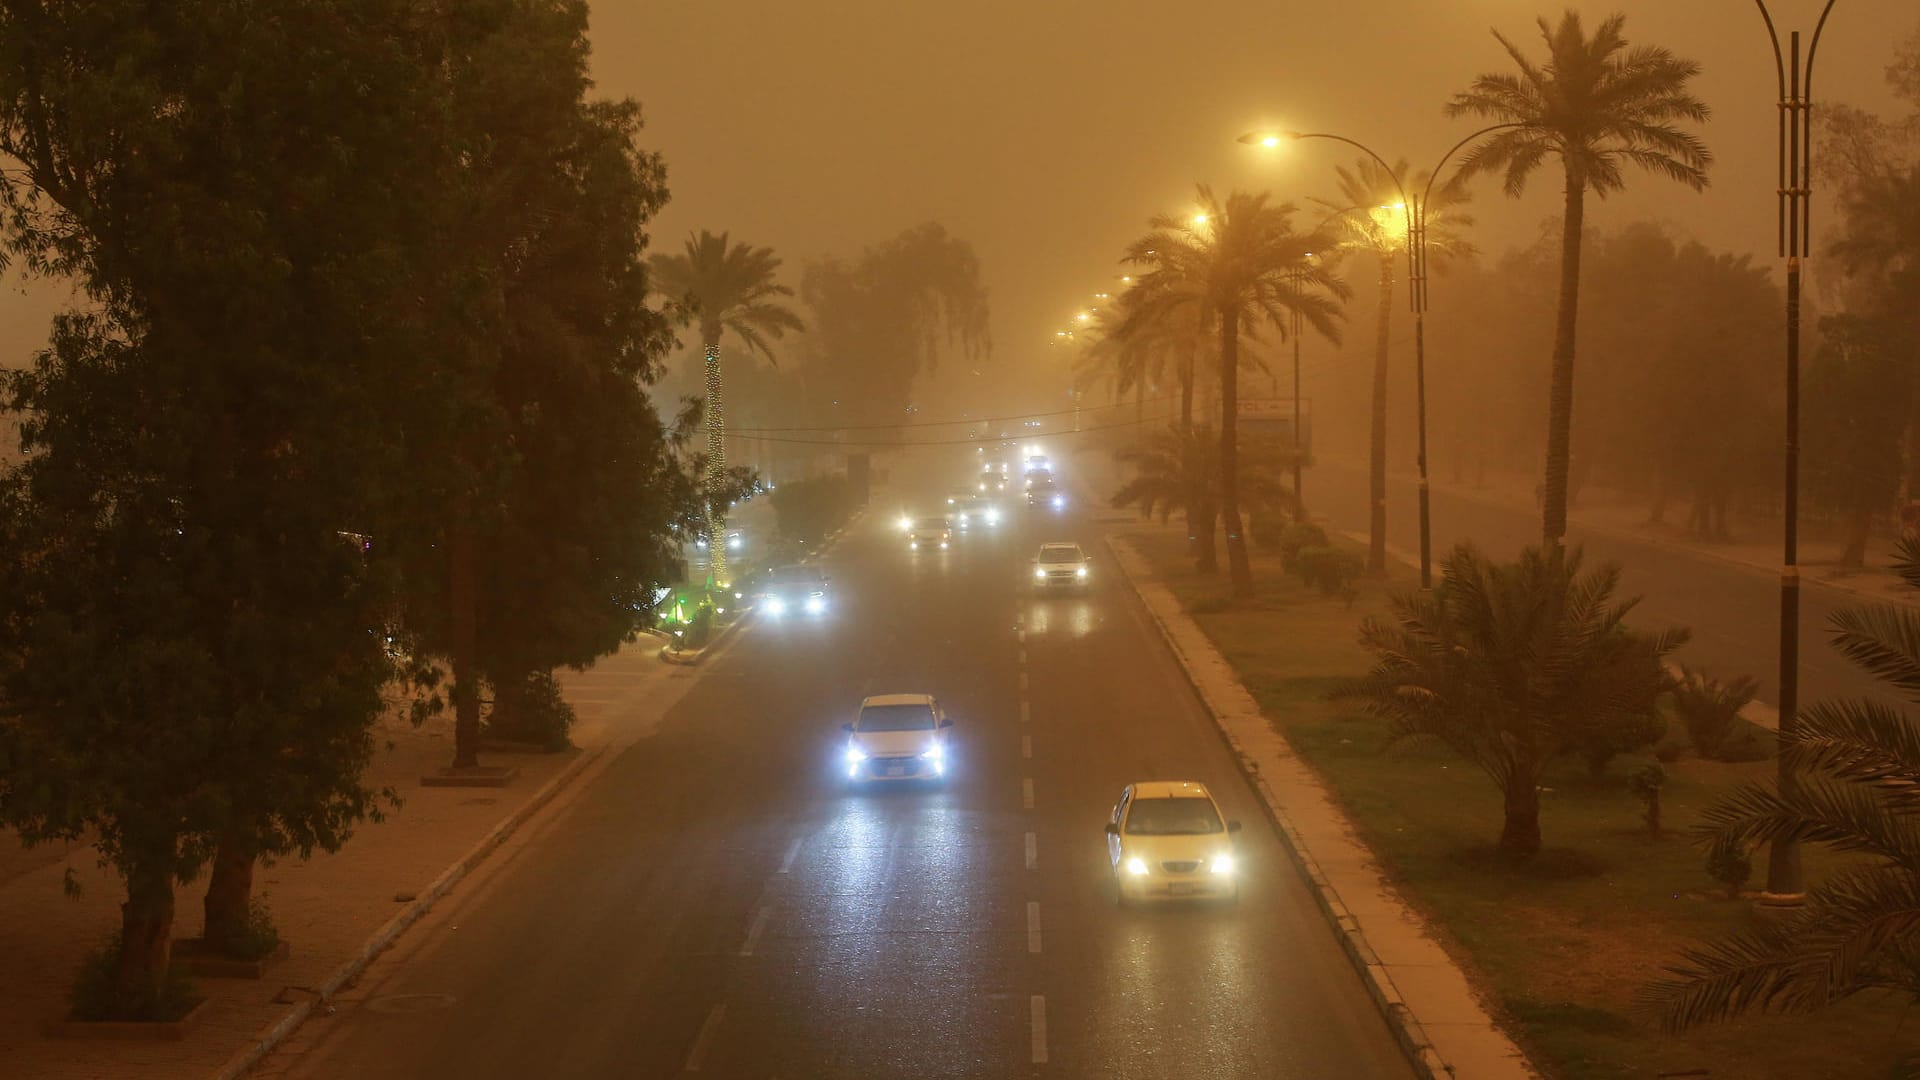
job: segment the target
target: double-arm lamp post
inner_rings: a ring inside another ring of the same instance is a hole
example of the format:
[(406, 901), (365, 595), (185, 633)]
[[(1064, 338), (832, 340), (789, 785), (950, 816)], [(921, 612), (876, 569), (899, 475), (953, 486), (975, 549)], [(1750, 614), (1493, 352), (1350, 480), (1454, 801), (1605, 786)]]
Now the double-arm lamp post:
[[(1520, 125), (1504, 122), (1484, 128), (1461, 139), (1443, 155), (1429, 176), (1426, 186), (1418, 198), (1409, 198), (1394, 169), (1379, 154), (1356, 140), (1332, 133), (1250, 133), (1242, 135), (1238, 141), (1270, 148), (1278, 146), (1282, 140), (1329, 139), (1355, 147), (1377, 163), (1399, 193), (1406, 220), (1409, 301), (1415, 324), (1418, 501), (1420, 576), (1422, 589), (1431, 588), (1431, 536), (1424, 363), (1424, 315), (1427, 305), (1427, 215), (1435, 181), (1453, 155), (1470, 142), (1490, 132)], [(1371, 512), (1378, 514), (1382, 508), (1374, 507)]]
[[(1801, 267), (1803, 251), (1810, 243), (1811, 135), (1811, 74), (1819, 40), (1835, 0), (1826, 0), (1809, 43), (1803, 70), (1800, 31), (1790, 32), (1786, 55), (1765, 0), (1756, 0), (1774, 49), (1778, 90), (1778, 241), (1780, 255), (1786, 259), (1786, 410), (1783, 545), (1780, 610), (1778, 722), (1781, 746), (1797, 727), (1799, 596), (1797, 545)], [(1771, 906), (1794, 906), (1804, 902), (1804, 882), (1798, 843), (1790, 838), (1776, 838), (1770, 846), (1767, 883), (1760, 903)], [(1791, 798), (1799, 783), (1784, 754), (1778, 754), (1777, 785), (1782, 798)]]

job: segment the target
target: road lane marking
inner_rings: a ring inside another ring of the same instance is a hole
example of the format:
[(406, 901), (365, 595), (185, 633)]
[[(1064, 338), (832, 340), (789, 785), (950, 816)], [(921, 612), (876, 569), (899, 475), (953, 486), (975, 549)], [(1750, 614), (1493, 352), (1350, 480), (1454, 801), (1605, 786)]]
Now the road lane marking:
[(759, 939), (764, 930), (771, 913), (771, 907), (761, 907), (756, 914), (739, 953), (740, 956), (749, 957), (753, 955)]
[(1035, 833), (1027, 832), (1024, 837), (1025, 859), (1025, 867), (1029, 870), (1037, 870), (1037, 838)]
[(804, 841), (804, 837), (799, 837), (794, 840), (778, 869), (777, 874), (788, 874), (800, 851)]
[(1025, 648), (1018, 650), (1018, 663), (1024, 666), (1027, 662), (1027, 654)]
[(1028, 688), (1029, 684), (1028, 675), (1023, 670), (1018, 677), (1018, 685), (1020, 690), (1024, 693)]
[(1027, 943), (1028, 953), (1037, 954), (1041, 952), (1041, 932), (1039, 903), (1035, 901), (1029, 901), (1026, 906), (1027, 910)]
[(1030, 723), (1030, 703), (1023, 699), (1019, 704), (1020, 723), (1025, 724)]
[(1023, 778), (1022, 783), (1023, 799), (1023, 808), (1030, 810), (1034, 808), (1034, 790), (1032, 778)]
[(726, 1007), (723, 1003), (713, 1006), (698, 1032), (688, 1055), (684, 1068), (686, 1072), (700, 1072), (706, 1055), (724, 1019)]
[(1041, 995), (1032, 995), (1030, 1000), (1031, 1061), (1037, 1064), (1046, 1063), (1048, 1059), (1045, 998)]
[(1032, 758), (1032, 750), (1031, 737), (1028, 735), (1022, 735), (1022, 752), (1023, 758)]
[(1025, 638), (1025, 629), (1017, 629), (1016, 632), (1017, 641), (1024, 644)]

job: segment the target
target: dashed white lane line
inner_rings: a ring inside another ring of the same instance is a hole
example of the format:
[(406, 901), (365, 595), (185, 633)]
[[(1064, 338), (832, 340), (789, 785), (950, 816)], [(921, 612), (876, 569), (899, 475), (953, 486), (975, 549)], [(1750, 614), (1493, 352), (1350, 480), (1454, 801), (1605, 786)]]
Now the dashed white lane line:
[(1029, 702), (1022, 700), (1019, 704), (1019, 715), (1021, 724), (1026, 724), (1030, 722), (1030, 706)]
[(1036, 954), (1041, 952), (1041, 937), (1040, 906), (1037, 901), (1030, 901), (1026, 903), (1027, 923), (1027, 947), (1029, 953)]
[(740, 956), (749, 957), (753, 955), (771, 913), (771, 907), (761, 907), (756, 913), (739, 953)]
[(1032, 757), (1032, 748), (1031, 737), (1028, 735), (1022, 735), (1022, 757), (1029, 759)]
[(782, 874), (789, 873), (803, 845), (804, 837), (795, 839), (788, 850), (779, 867), (777, 873)]
[(1025, 859), (1025, 866), (1027, 870), (1037, 870), (1037, 838), (1035, 833), (1027, 832), (1024, 837)]
[(1016, 630), (1016, 637), (1018, 642), (1024, 644), (1026, 631), (1022, 628)]
[(1022, 778), (1022, 796), (1023, 808), (1030, 810), (1034, 808), (1034, 790), (1032, 778)]
[(1037, 1064), (1046, 1063), (1048, 1059), (1046, 1020), (1046, 1003), (1043, 995), (1032, 995), (1030, 1000), (1031, 1061)]
[(686, 1072), (695, 1073), (700, 1072), (707, 1053), (724, 1019), (726, 1007), (723, 1003), (713, 1006), (698, 1032), (692, 1046), (689, 1051), (684, 1068)]
[(1024, 666), (1027, 662), (1027, 655), (1026, 650), (1022, 649), (1018, 651), (1018, 663)]

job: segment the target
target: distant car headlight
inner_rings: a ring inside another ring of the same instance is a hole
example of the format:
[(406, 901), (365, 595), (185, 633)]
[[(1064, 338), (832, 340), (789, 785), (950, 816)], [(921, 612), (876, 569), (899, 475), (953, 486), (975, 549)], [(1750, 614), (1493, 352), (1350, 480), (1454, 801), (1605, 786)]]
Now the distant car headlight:
[(997, 524), (1000, 519), (1000, 515), (997, 509), (989, 509), (985, 515), (987, 523), (992, 524)]
[(941, 540), (939, 547), (943, 550), (948, 549), (948, 542), (945, 540)]
[(1084, 566), (1076, 568), (1076, 577), (1084, 579), (1088, 576), (1088, 569)]
[(1211, 866), (1212, 874), (1227, 875), (1233, 874), (1237, 868), (1236, 862), (1232, 854), (1222, 854), (1214, 857)]
[(826, 609), (826, 601), (823, 595), (814, 595), (807, 598), (804, 604), (804, 610), (810, 614), (822, 614)]
[(734, 550), (741, 548), (743, 541), (738, 535), (727, 538), (727, 548)]
[(986, 484), (983, 482), (977, 485), (977, 490), (982, 492), (986, 491)]
[(949, 496), (946, 501), (948, 505), (952, 505), (957, 501), (953, 498)]
[(919, 545), (917, 540), (912, 540), (914, 541), (910, 541), (910, 549), (917, 550)]
[(1056, 495), (1052, 500), (1052, 504), (1056, 509), (1064, 507), (1064, 497)]
[(1036, 580), (1045, 580), (1047, 573), (1044, 567), (1036, 567), (1034, 571), (1034, 576)]
[(868, 760), (868, 756), (856, 746), (849, 745), (844, 752), (844, 758), (847, 764), (856, 765)]
[(768, 615), (777, 616), (785, 613), (787, 606), (786, 602), (780, 597), (767, 597), (763, 608)]
[(910, 530), (912, 526), (912, 518), (904, 515), (897, 520), (897, 527), (902, 531)]
[(1124, 865), (1127, 874), (1131, 876), (1145, 876), (1148, 872), (1148, 867), (1144, 860), (1137, 857), (1130, 857), (1125, 860)]

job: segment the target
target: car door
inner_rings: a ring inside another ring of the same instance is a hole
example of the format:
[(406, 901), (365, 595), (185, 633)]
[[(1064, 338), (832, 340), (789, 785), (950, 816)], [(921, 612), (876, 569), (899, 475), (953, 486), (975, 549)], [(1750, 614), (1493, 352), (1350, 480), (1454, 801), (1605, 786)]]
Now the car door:
[(1110, 821), (1111, 828), (1107, 832), (1110, 865), (1117, 869), (1121, 856), (1121, 848), (1120, 827), (1123, 823), (1132, 793), (1132, 788), (1129, 784), (1123, 791), (1111, 814)]

